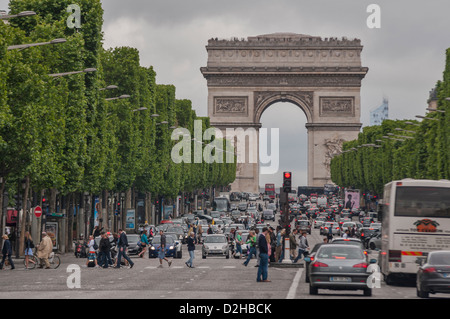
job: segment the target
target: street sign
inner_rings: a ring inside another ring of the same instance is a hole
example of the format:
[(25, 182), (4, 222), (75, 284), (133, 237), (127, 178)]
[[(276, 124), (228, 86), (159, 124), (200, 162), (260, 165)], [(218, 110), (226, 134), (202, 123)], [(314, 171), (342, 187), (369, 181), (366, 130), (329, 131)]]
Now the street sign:
[(36, 206), (38, 207), (35, 207), (34, 212), (35, 216), (38, 218), (42, 216), (42, 208), (40, 206)]

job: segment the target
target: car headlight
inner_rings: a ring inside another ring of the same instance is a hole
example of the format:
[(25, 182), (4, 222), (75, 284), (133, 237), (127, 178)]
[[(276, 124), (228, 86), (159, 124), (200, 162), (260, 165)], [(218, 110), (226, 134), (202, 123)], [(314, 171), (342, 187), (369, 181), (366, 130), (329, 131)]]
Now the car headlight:
[(221, 248), (223, 249), (227, 249), (228, 247), (228, 245), (225, 245)]
[(154, 250), (155, 250), (155, 247), (153, 246), (149, 249)]
[(169, 248), (170, 250), (174, 249), (174, 246), (170, 246)]

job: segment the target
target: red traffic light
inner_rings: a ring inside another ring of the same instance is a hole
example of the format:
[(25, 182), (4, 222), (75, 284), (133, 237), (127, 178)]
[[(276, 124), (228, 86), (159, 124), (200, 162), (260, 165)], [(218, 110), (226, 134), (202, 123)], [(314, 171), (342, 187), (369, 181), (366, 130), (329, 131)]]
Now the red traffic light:
[(291, 173), (289, 172), (285, 172), (284, 174), (284, 178), (290, 178), (291, 177)]

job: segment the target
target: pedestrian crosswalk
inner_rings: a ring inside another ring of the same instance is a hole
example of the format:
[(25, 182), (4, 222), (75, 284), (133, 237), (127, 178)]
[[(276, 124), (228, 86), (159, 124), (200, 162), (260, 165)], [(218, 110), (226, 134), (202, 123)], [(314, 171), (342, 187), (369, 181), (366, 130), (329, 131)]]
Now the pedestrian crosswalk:
[[(214, 267), (215, 268), (230, 269), (234, 269), (238, 267), (234, 266), (221, 266), (223, 267)], [(203, 269), (209, 269), (214, 268), (210, 266), (199, 266), (194, 268)], [(175, 269), (187, 268), (186, 269), (188, 268), (184, 266), (171, 266), (170, 268)], [(157, 266), (148, 266), (144, 268), (147, 269), (157, 269), (161, 267)], [(163, 268), (169, 268), (168, 266), (164, 266)]]

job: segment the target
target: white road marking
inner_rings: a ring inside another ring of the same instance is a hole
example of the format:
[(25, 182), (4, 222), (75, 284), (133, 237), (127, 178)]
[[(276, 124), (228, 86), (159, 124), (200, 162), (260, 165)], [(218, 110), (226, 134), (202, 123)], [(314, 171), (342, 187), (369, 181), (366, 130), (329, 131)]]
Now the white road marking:
[(301, 276), (303, 272), (303, 268), (300, 268), (297, 272), (292, 283), (288, 293), (286, 297), (286, 299), (294, 299), (296, 292)]

